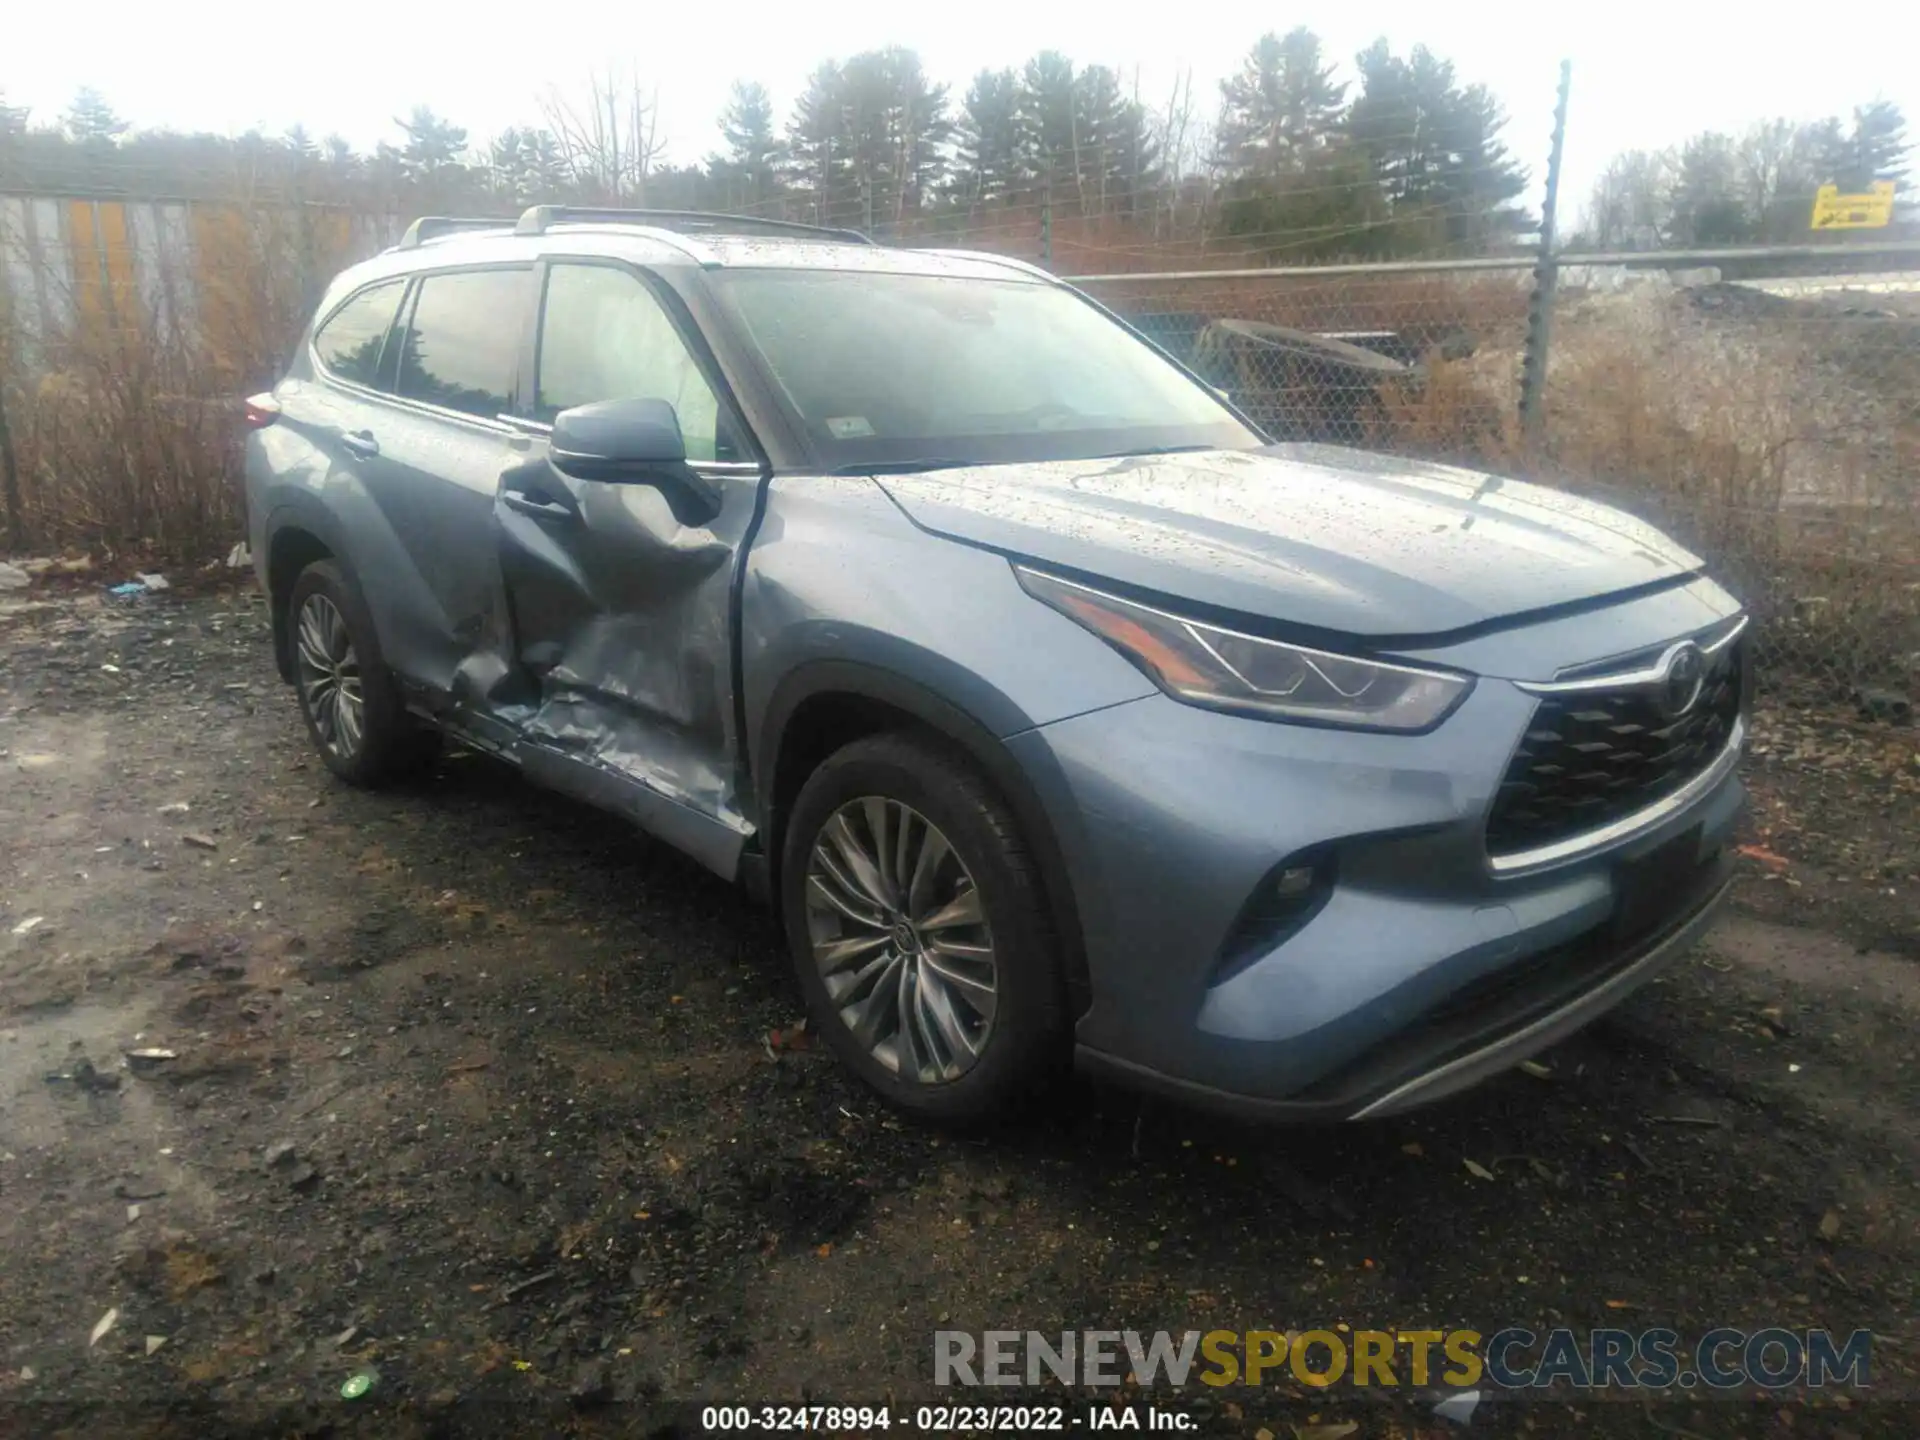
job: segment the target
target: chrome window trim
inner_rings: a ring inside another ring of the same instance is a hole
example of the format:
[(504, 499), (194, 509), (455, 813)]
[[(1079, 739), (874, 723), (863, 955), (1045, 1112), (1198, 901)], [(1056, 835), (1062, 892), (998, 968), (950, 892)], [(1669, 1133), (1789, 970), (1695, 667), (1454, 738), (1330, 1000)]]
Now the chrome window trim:
[(1736, 624), (1724, 635), (1705, 645), (1699, 645), (1691, 639), (1678, 640), (1666, 648), (1658, 660), (1651, 665), (1637, 670), (1582, 677), (1573, 680), (1540, 682), (1514, 681), (1516, 688), (1536, 696), (1566, 695), (1604, 692), (1623, 689), (1650, 688), (1664, 683), (1677, 654), (1687, 647), (1694, 646), (1705, 656), (1714, 656), (1733, 643), (1748, 627), (1750, 616), (1742, 615)]
[(1633, 838), (1661, 824), (1705, 796), (1727, 778), (1738, 765), (1746, 735), (1746, 716), (1737, 716), (1725, 746), (1712, 764), (1677, 790), (1643, 808), (1600, 827), (1541, 846), (1487, 857), (1490, 870), (1497, 878), (1512, 878), (1588, 856)]
[(325, 369), (317, 369), (317, 377), (323, 382), (358, 398), (382, 403), (388, 406), (428, 418), (464, 422), (492, 434), (512, 434), (511, 428), (499, 423), (499, 419), (444, 407), (383, 391), (378, 391), (344, 379)]

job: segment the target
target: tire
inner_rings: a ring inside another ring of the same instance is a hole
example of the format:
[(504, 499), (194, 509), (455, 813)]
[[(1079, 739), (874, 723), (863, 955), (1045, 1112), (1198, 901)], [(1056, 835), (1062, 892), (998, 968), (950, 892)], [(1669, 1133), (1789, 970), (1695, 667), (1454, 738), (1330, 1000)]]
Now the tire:
[[(1005, 802), (966, 757), (929, 735), (895, 731), (853, 742), (830, 757), (804, 782), (786, 827), (781, 864), (781, 912), (797, 975), (813, 1023), (845, 1064), (891, 1104), (918, 1118), (966, 1125), (1000, 1115), (1051, 1078), (1066, 1056), (1066, 1008), (1057, 947), (1039, 874)], [(868, 861), (864, 873), (848, 854), (851, 846)]]
[(369, 611), (358, 589), (333, 559), (322, 559), (303, 569), (291, 592), (286, 619), (296, 694), (309, 736), (325, 764), (337, 777), (359, 787), (377, 788), (391, 783), (424, 764), (436, 748), (437, 736), (418, 727), (406, 711), (394, 675), (383, 663)]

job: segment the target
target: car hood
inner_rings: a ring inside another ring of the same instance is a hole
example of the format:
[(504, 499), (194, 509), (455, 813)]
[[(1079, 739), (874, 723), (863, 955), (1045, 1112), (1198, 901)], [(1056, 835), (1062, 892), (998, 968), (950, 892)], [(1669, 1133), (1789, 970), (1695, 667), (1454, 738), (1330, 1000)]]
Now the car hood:
[(1437, 636), (1532, 611), (1578, 603), (1695, 572), (1703, 562), (1653, 529), (1618, 510), (1550, 489), (1449, 466), (1328, 446), (1300, 444), (1239, 451), (995, 465), (875, 477), (912, 520), (928, 532), (1196, 603), (1360, 638)]

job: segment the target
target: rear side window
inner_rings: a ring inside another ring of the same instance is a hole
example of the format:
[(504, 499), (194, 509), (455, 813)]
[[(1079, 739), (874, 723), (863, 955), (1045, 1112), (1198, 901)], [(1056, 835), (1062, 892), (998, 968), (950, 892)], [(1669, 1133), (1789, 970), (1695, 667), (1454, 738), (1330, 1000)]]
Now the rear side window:
[(505, 269), (431, 274), (423, 277), (408, 323), (401, 332), (396, 394), (490, 419), (510, 409), (516, 359), (530, 271)]
[(625, 270), (588, 264), (554, 264), (549, 268), (538, 354), (536, 417), (549, 422), (562, 410), (603, 400), (643, 398), (665, 400), (675, 409), (689, 461), (725, 461), (745, 458), (736, 429), (661, 302), (641, 280)]
[(370, 387), (380, 387), (382, 349), (405, 288), (405, 280), (394, 280), (360, 291), (331, 315), (315, 334), (314, 347), (325, 369), (343, 380)]

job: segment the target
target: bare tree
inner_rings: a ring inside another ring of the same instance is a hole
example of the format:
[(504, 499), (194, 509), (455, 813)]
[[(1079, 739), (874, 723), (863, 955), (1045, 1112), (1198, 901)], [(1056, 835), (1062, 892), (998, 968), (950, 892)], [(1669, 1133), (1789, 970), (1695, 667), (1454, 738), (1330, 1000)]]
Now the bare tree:
[(1583, 239), (1603, 250), (1653, 248), (1663, 241), (1672, 222), (1677, 161), (1670, 151), (1631, 150), (1615, 156), (1595, 184), (1581, 221)]
[(657, 91), (646, 91), (635, 76), (614, 66), (588, 73), (583, 93), (568, 94), (554, 85), (540, 102), (541, 111), (560, 148), (562, 161), (575, 189), (584, 196), (608, 204), (645, 203), (648, 177), (668, 145), (660, 125)]
[[(1197, 158), (1205, 152), (1196, 148), (1193, 76), (1188, 67), (1177, 74), (1167, 103), (1154, 117), (1158, 146), (1166, 172), (1166, 219), (1169, 233), (1177, 231), (1180, 194)], [(1159, 232), (1159, 215), (1155, 215), (1155, 233)]]

